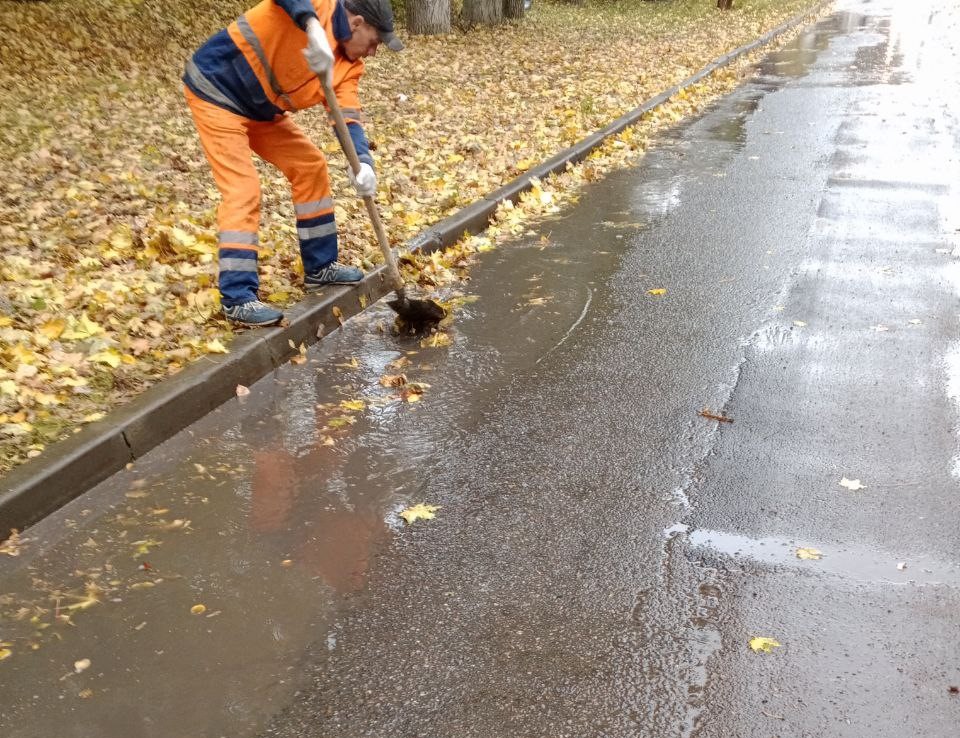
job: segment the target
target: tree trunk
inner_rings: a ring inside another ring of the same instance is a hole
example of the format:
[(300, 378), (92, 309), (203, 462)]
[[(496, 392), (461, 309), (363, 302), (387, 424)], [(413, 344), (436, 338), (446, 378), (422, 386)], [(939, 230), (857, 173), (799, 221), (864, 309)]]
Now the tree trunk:
[(503, 17), (510, 19), (518, 19), (524, 17), (525, 8), (525, 4), (524, 0), (503, 0)]
[(465, 24), (470, 25), (478, 24), (481, 25), (495, 25), (500, 23), (503, 18), (503, 0), (463, 0), (462, 19)]
[(732, 9), (733, 5), (733, 0), (717, 0), (717, 7), (722, 10), (728, 10)]
[(450, 33), (451, 29), (451, 0), (406, 0), (407, 27), (411, 34), (422, 35)]

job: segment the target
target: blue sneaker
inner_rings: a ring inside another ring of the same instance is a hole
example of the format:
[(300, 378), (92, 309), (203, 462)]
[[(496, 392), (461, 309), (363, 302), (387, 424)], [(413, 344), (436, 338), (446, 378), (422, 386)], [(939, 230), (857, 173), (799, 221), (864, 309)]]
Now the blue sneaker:
[(283, 313), (259, 301), (255, 300), (239, 305), (222, 307), (223, 313), (231, 323), (249, 327), (259, 327), (276, 325), (284, 318)]
[(304, 275), (304, 288), (307, 293), (315, 293), (327, 285), (334, 285), (355, 284), (363, 279), (363, 272), (357, 268), (334, 262), (313, 273)]

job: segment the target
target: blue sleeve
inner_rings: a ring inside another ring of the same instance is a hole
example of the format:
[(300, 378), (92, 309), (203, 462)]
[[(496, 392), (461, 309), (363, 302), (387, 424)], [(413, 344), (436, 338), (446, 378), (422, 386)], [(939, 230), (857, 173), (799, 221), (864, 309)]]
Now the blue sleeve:
[(366, 163), (374, 168), (374, 163), (363, 127), (359, 123), (353, 122), (349, 122), (347, 126), (359, 159), (362, 163)]
[(315, 10), (310, 0), (274, 0), (274, 2), (282, 8), (301, 29), (305, 30), (307, 20), (311, 17), (317, 17)]

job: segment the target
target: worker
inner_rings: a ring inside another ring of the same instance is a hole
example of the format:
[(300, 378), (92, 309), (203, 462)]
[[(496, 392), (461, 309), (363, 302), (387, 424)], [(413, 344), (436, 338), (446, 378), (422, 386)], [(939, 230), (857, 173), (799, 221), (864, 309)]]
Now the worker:
[(393, 15), (389, 0), (264, 0), (206, 41), (188, 62), (184, 76), (185, 95), (221, 197), (218, 213), (219, 247), (219, 286), (222, 310), (231, 323), (246, 326), (273, 326), (283, 319), (282, 312), (258, 300), (257, 260), (261, 186), (251, 153), (277, 166), (291, 183), (306, 293), (316, 292), (326, 285), (357, 283), (364, 276), (359, 269), (338, 262), (337, 234), (326, 159), (292, 119), (291, 113), (325, 102), (319, 75), (330, 81), (361, 163), (356, 176), (348, 167), (348, 176), (359, 196), (375, 196), (377, 181), (363, 125), (357, 85), (364, 71), (364, 58), (374, 56), (380, 43), (397, 52), (404, 46), (394, 34)]

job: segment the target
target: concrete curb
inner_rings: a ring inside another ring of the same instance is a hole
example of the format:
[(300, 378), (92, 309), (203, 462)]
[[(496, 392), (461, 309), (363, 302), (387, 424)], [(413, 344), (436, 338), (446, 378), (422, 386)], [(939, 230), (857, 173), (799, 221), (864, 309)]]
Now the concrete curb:
[[(310, 345), (340, 326), (333, 309), (338, 308), (344, 320), (362, 311), (388, 293), (383, 266), (367, 275), (358, 286), (330, 288), (317, 296), (311, 296), (286, 311), (288, 326), (247, 332), (234, 339), (229, 354), (210, 356), (195, 362), (178, 374), (155, 385), (101, 421), (91, 424), (74, 436), (52, 446), (39, 457), (13, 469), (0, 479), (0, 540), (10, 528), (24, 529), (72, 500), (236, 395), (237, 384), (249, 385), (289, 360), (294, 353), (289, 343)], [(751, 42), (716, 59), (688, 79), (650, 99), (603, 128), (533, 168), (487, 196), (428, 228), (403, 246), (408, 250), (429, 253), (456, 243), (463, 235), (483, 232), (501, 201), (514, 201), (537, 180), (580, 161), (610, 137), (637, 123), (642, 115), (665, 102), (682, 89), (792, 29), (831, 1), (825, 0)]]

